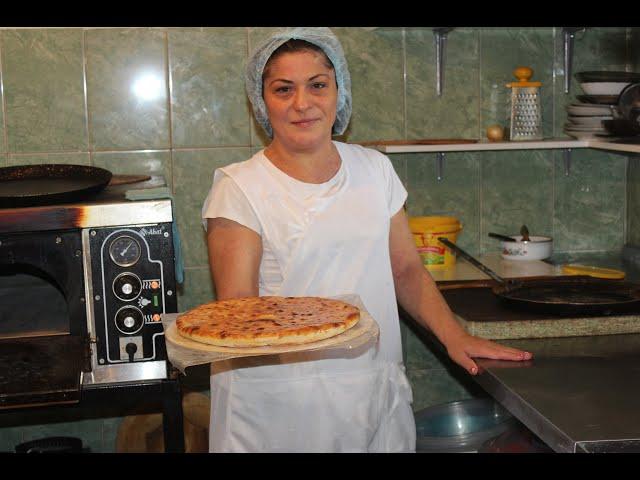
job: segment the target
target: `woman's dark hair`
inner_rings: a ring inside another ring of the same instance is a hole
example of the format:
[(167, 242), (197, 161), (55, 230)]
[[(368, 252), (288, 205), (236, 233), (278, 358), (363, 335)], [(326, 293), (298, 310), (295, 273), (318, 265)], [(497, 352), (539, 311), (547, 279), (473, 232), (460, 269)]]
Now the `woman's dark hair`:
[(269, 67), (274, 60), (283, 54), (288, 53), (307, 51), (311, 51), (320, 53), (325, 61), (325, 65), (330, 69), (335, 70), (334, 66), (322, 48), (312, 43), (298, 39), (290, 39), (277, 48), (272, 54), (266, 63), (262, 75), (263, 80), (267, 76)]

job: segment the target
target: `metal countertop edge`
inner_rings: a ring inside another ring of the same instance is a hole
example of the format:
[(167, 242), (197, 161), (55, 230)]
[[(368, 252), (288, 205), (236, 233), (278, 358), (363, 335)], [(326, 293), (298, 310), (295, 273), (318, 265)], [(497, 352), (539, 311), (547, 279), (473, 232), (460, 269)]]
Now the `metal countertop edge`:
[(536, 410), (519, 395), (505, 386), (491, 371), (482, 367), (482, 360), (478, 358), (478, 363), (481, 368), (481, 372), (472, 378), (481, 386), (499, 403), (556, 452), (561, 453), (576, 453), (577, 443), (568, 436), (561, 430)]

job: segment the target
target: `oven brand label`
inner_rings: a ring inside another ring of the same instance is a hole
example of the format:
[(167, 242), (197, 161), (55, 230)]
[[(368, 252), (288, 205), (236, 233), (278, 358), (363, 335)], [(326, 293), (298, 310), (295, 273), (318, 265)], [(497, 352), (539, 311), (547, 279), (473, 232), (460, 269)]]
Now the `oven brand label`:
[(162, 235), (163, 233), (162, 228), (156, 227), (154, 228), (142, 228), (139, 233), (143, 236), (154, 235)]

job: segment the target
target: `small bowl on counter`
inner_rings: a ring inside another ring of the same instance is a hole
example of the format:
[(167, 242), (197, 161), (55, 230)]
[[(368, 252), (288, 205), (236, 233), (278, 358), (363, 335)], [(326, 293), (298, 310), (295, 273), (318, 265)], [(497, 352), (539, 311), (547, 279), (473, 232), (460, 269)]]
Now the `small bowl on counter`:
[(542, 260), (550, 257), (553, 252), (553, 238), (546, 236), (542, 236), (530, 235), (528, 241), (523, 241), (521, 235), (511, 235), (514, 241), (501, 240), (502, 248), (501, 257), (506, 260), (514, 260), (518, 261), (527, 260)]

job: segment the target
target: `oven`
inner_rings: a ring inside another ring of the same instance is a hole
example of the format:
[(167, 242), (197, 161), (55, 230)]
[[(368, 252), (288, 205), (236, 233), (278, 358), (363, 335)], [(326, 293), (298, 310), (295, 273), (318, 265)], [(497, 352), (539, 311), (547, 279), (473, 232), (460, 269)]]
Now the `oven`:
[(177, 312), (174, 240), (172, 202), (169, 198), (132, 201), (126, 199), (123, 190), (108, 188), (87, 202), (0, 209), (0, 410), (74, 403), (80, 402), (82, 392), (109, 386), (143, 385), (169, 379), (170, 373), (161, 320), (164, 314)]

